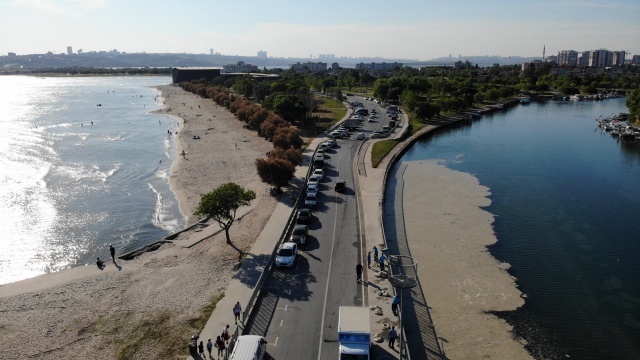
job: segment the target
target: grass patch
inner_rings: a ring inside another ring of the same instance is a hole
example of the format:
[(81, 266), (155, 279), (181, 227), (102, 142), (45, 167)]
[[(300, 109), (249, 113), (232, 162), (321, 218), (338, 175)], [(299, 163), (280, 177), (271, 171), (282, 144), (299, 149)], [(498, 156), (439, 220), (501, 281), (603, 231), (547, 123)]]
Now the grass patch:
[(312, 114), (312, 116), (316, 116), (319, 118), (318, 125), (322, 127), (329, 127), (334, 124), (345, 116), (347, 110), (341, 101), (324, 97), (316, 97), (317, 103), (318, 101), (317, 111)]
[(189, 324), (195, 329), (199, 332), (203, 329), (206, 323), (215, 309), (219, 301), (225, 296), (224, 292), (223, 292), (213, 297), (210, 303), (202, 308), (201, 315), (197, 318), (189, 320)]
[(371, 157), (372, 165), (375, 169), (382, 160), (398, 143), (397, 141), (393, 140), (385, 140), (374, 143), (372, 150)]
[(224, 297), (224, 293), (220, 293), (212, 298), (211, 302), (204, 306), (196, 316), (185, 321), (183, 316), (167, 310), (150, 311), (142, 314), (138, 312), (126, 311), (102, 316), (90, 327), (89, 331), (103, 335), (107, 338), (107, 342), (115, 346), (118, 360), (141, 358), (150, 356), (154, 358), (171, 359), (184, 359), (188, 354), (187, 345), (191, 335), (200, 333), (220, 300)]

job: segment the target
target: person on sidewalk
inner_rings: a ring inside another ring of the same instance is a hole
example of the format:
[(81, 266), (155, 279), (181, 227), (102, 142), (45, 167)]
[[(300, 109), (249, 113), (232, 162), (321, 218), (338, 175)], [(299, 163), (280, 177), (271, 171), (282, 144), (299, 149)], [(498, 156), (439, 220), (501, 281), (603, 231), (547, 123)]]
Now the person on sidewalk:
[(235, 320), (235, 324), (237, 324), (239, 319), (240, 319), (241, 310), (241, 306), (239, 302), (238, 302), (234, 305), (233, 310)]
[(216, 347), (218, 350), (218, 358), (220, 358), (220, 356), (224, 356), (224, 351), (226, 348), (225, 343), (221, 338), (220, 336), (217, 336), (216, 343), (215, 342)]
[(227, 324), (225, 328), (223, 330), (222, 335), (221, 335), (223, 340), (228, 344), (228, 343), (230, 339), (230, 335), (229, 331), (230, 325)]
[(397, 333), (394, 326), (393, 325), (391, 329), (389, 332), (389, 342), (388, 344), (390, 348), (394, 348), (395, 339), (397, 338)]
[(371, 264), (371, 252), (370, 250), (367, 254), (367, 258), (368, 268), (370, 268)]
[(359, 262), (356, 266), (357, 281), (358, 283), (362, 281), (362, 275), (363, 267), (361, 263)]
[(373, 248), (374, 256), (374, 261), (378, 261), (378, 249), (374, 244)]
[(198, 352), (200, 356), (201, 359), (204, 359), (204, 346), (203, 341), (200, 341), (199, 345), (198, 346)]
[(398, 316), (398, 309), (399, 299), (398, 295), (395, 295), (392, 300), (391, 305), (392, 311), (395, 316)]
[(382, 254), (379, 259), (380, 269), (380, 271), (384, 271), (385, 267), (386, 256), (383, 254)]
[(209, 359), (212, 359), (212, 354), (213, 344), (211, 340), (212, 339), (208, 339), (208, 342), (206, 346), (209, 354)]

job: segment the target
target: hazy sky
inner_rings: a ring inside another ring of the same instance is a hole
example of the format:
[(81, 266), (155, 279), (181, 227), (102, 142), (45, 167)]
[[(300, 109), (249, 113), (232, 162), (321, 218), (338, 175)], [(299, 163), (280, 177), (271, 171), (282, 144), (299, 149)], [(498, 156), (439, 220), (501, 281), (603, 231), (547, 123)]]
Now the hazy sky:
[(376, 56), (425, 60), (448, 55), (464, 55), (541, 56), (544, 44), (548, 55), (556, 55), (559, 50), (589, 50), (603, 48), (610, 50), (626, 50), (633, 54), (640, 54), (640, 0), (406, 0), (402, 1), (356, 0), (335, 1), (233, 0), (0, 0), (0, 55), (14, 52), (20, 55), (45, 52), (64, 53), (67, 46), (86, 51), (112, 50), (138, 52), (209, 53), (210, 49), (223, 54), (255, 56), (258, 50), (266, 50), (269, 57), (303, 57), (331, 54), (338, 56)]

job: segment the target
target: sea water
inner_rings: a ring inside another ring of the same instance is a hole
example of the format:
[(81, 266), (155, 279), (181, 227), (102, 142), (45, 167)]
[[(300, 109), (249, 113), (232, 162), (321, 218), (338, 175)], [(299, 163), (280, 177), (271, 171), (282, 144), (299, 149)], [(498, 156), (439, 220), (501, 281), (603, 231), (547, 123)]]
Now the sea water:
[(514, 313), (500, 314), (515, 326), (515, 334), (524, 336), (530, 343), (529, 349), (539, 358), (606, 359), (640, 359), (640, 222), (638, 218), (640, 211), (640, 141), (619, 140), (596, 126), (595, 118), (625, 111), (624, 98), (596, 102), (549, 102), (518, 106), (436, 132), (417, 143), (405, 154), (402, 160), (443, 159), (448, 167), (475, 175), (481, 184), (490, 188), (492, 204), (485, 209), (495, 215), (494, 229), (499, 242), (489, 250), (497, 259), (512, 264), (510, 273), (516, 277), (519, 288), (526, 296), (524, 307)]
[(113, 244), (119, 254), (146, 245), (184, 226), (186, 221), (168, 184), (169, 169), (176, 156), (174, 137), (167, 132), (175, 133), (178, 122), (168, 117), (149, 113), (163, 106), (158, 90), (151, 87), (171, 83), (170, 77), (54, 77), (0, 76), (0, 230), (0, 285), (77, 265), (94, 263), (96, 257), (109, 258), (108, 245)]

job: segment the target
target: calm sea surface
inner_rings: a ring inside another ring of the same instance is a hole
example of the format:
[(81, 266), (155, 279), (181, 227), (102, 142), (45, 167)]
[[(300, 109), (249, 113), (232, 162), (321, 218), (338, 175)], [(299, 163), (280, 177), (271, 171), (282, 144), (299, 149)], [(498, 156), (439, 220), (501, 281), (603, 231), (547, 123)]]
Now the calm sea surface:
[(97, 256), (109, 258), (108, 244), (113, 244), (121, 253), (152, 242), (184, 226), (185, 219), (168, 184), (169, 168), (176, 156), (175, 142), (167, 130), (175, 131), (178, 122), (169, 118), (148, 113), (162, 107), (157, 90), (150, 87), (171, 83), (170, 77), (62, 77), (44, 78), (20, 76), (0, 76), (0, 125), (3, 133), (0, 139), (0, 230), (0, 284), (6, 283), (81, 264), (94, 263)]
[(527, 295), (525, 307), (516, 312), (501, 315), (516, 326), (516, 332), (531, 341), (531, 349), (539, 358), (565, 358), (565, 354), (574, 359), (640, 359), (640, 142), (619, 141), (595, 126), (595, 120), (598, 116), (627, 111), (622, 98), (598, 102), (552, 102), (523, 105), (440, 131), (419, 142), (406, 153), (402, 160), (445, 159), (449, 168), (474, 174), (482, 184), (490, 188), (492, 204), (485, 209), (496, 216), (494, 228), (499, 242), (489, 250), (495, 257), (512, 265), (510, 273), (515, 276), (522, 292)]

